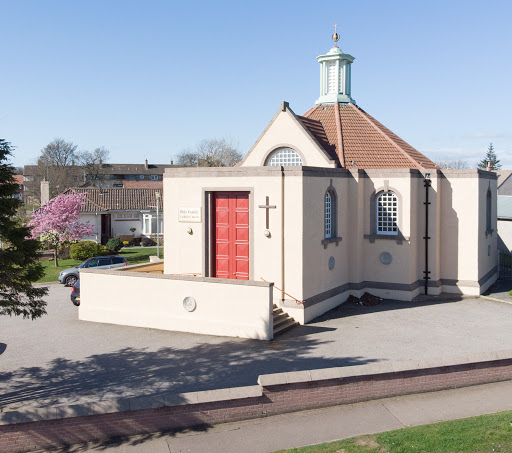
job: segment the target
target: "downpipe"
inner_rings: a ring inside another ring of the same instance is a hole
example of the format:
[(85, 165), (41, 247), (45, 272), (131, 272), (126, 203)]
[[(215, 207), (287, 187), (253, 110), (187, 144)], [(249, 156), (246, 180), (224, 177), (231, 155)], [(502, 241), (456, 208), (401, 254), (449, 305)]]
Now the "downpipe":
[(424, 178), (425, 196), (425, 203), (424, 201), (425, 209), (425, 235), (423, 239), (425, 240), (425, 259), (424, 282), (424, 294), (428, 296), (428, 281), (430, 280), (429, 259), (428, 248), (429, 244), (428, 242), (430, 238), (429, 235), (429, 230), (428, 226), (429, 222), (429, 205), (431, 204), (429, 201), (429, 188), (431, 185), (430, 173), (426, 173)]

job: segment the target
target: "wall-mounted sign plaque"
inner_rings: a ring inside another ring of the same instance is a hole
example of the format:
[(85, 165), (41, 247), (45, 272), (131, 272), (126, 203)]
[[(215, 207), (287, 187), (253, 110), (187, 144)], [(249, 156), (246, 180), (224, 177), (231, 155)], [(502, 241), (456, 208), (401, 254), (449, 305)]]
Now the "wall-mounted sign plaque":
[(201, 215), (201, 209), (200, 207), (198, 208), (179, 208), (178, 211), (178, 218), (179, 222), (196, 223), (201, 223), (202, 220)]
[(330, 256), (328, 262), (328, 266), (330, 270), (333, 270), (335, 266), (335, 258), (332, 256)]

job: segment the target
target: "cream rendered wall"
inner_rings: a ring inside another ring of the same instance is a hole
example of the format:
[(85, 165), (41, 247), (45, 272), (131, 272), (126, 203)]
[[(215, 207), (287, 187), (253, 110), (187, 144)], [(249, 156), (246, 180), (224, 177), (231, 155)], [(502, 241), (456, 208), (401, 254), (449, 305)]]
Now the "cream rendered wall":
[[(347, 194), (348, 182), (347, 172), (343, 172), (337, 177), (310, 177), (304, 178), (304, 207), (307, 214), (303, 219), (304, 229), (304, 297), (306, 299), (343, 284), (349, 281), (348, 271), (350, 268), (348, 247), (352, 239), (347, 225), (350, 218), (349, 198)], [(337, 215), (338, 227), (337, 235), (342, 238), (341, 243), (328, 243), (326, 249), (322, 243), (324, 236), (324, 199), (326, 191), (332, 185), (337, 193), (338, 203)], [(335, 258), (335, 268), (330, 270), (328, 264), (330, 256)]]
[[(316, 176), (308, 176), (304, 178), (304, 270), (304, 296), (306, 300), (305, 317), (307, 321), (344, 302), (350, 294), (359, 296), (367, 291), (381, 297), (409, 300), (420, 292), (417, 283), (419, 273), (424, 269), (418, 269), (418, 241), (423, 237), (424, 223), (418, 217), (424, 196), (421, 190), (423, 183), (422, 175), (417, 171), (403, 170), (350, 171), (343, 169), (335, 169), (323, 175), (318, 171)], [(377, 207), (371, 203), (372, 194), (386, 188), (395, 191), (400, 202), (399, 221), (402, 243), (398, 245), (396, 236), (371, 235), (371, 221), (375, 221), (370, 212)], [(331, 241), (325, 249), (321, 241), (324, 237), (324, 198), (327, 188), (332, 184), (338, 196), (338, 234), (342, 239), (337, 245)], [(381, 252), (390, 252), (393, 257), (392, 263), (385, 265), (380, 262)], [(331, 255), (335, 260), (335, 268), (330, 270), (328, 264)]]
[[(411, 191), (417, 178), (412, 178), (410, 170), (366, 170), (367, 177), (363, 179), (364, 188), (364, 234), (369, 235), (371, 231), (372, 210), (376, 208), (370, 205), (371, 195), (387, 188), (397, 194), (400, 207), (398, 215), (398, 221), (401, 235), (405, 238), (401, 244), (397, 244), (396, 236), (375, 235), (373, 243), (367, 238), (363, 240), (360, 252), (364, 259), (364, 264), (360, 281), (402, 284), (408, 285), (416, 281), (416, 251), (414, 242), (410, 244), (411, 230), (411, 208), (415, 209), (417, 201), (411, 198)], [(396, 289), (386, 288), (372, 288), (371, 293), (386, 298), (395, 298), (401, 300), (409, 300), (411, 295)], [(385, 265), (380, 262), (380, 254), (388, 251), (392, 256), (392, 263)]]
[[(479, 281), (483, 279), (490, 272), (497, 267), (498, 260), (498, 244), (497, 221), (497, 179), (486, 179), (479, 177), (479, 212), (478, 216), (479, 222), (479, 226), (478, 239), (479, 247), (478, 251), (479, 255), (479, 270), (478, 277)], [(489, 189), (491, 193), (491, 232), (486, 233), (487, 193)], [(497, 278), (497, 273), (495, 277), (482, 284), (480, 290), (480, 294), (484, 292)]]
[[(206, 168), (184, 169), (168, 169), (164, 176), (164, 211), (165, 259), (164, 274), (205, 274), (206, 251), (208, 244), (205, 243), (205, 212), (206, 208), (205, 191), (250, 191), (250, 241), (253, 245), (250, 251), (250, 279), (256, 281), (269, 281), (299, 300), (303, 299), (302, 286), (302, 220), (303, 216), (302, 185), (302, 172), (290, 167), (284, 171), (284, 195), (285, 203), (284, 232), (285, 250), (284, 261), (285, 277), (283, 283), (282, 272), (282, 205), (281, 201), (283, 180), (281, 169), (277, 167), (266, 167), (257, 169), (239, 168), (211, 169)], [(202, 209), (202, 223), (184, 223), (178, 221), (178, 208), (198, 208)], [(303, 322), (303, 309), (290, 296), (283, 296), (286, 300), (286, 311), (294, 312), (297, 321)], [(270, 237), (265, 237), (266, 210), (257, 206), (266, 204), (266, 195), (276, 208), (269, 210)], [(282, 301), (283, 295), (278, 289), (274, 289), (274, 296), (277, 302)], [(187, 232), (188, 228), (192, 229), (192, 235)]]
[[(351, 246), (357, 238), (349, 224), (357, 207), (357, 199), (350, 197), (350, 185), (354, 186), (353, 177), (347, 170), (337, 169), (325, 176), (309, 176), (304, 178), (303, 197), (305, 215), (303, 219), (304, 229), (304, 270), (304, 297), (307, 303), (305, 314), (306, 322), (344, 302), (349, 295), (348, 288), (345, 292), (339, 288), (351, 281), (351, 269), (354, 264), (351, 260)], [(331, 185), (337, 193), (337, 237), (342, 237), (338, 245), (334, 242), (328, 243), (326, 248), (322, 242), (324, 235), (324, 202), (326, 191)], [(334, 257), (335, 265), (333, 269), (329, 269), (329, 258)], [(336, 294), (330, 297), (322, 293), (336, 290)]]
[[(233, 281), (216, 282), (217, 279), (186, 279), (158, 274), (148, 274), (133, 272), (90, 270), (86, 269), (80, 273), (81, 281), (81, 303), (79, 309), (80, 320), (195, 333), (267, 340), (272, 339), (272, 284), (256, 283)], [(193, 297), (198, 305), (192, 313), (184, 309), (183, 302), (186, 297)]]
[[(493, 222), (496, 226), (496, 179), (488, 179), (487, 172), (482, 172), (478, 170), (469, 170), (447, 171), (443, 170), (444, 177), (441, 184), (441, 252), (440, 256), (441, 264), (441, 276), (443, 283), (443, 291), (478, 295), (486, 288), (478, 283), (481, 278), (494, 269), (497, 262), (497, 235), (495, 231), (486, 238), (485, 231), (486, 213), (485, 215), (486, 204), (485, 199), (489, 182), (493, 196)], [(495, 277), (487, 282), (487, 286), (491, 284)], [(489, 244), (492, 252), (488, 254)]]
[(325, 167), (335, 168), (336, 162), (332, 161), (299, 123), (294, 113), (287, 108), (286, 111), (280, 111), (247, 155), (241, 165), (242, 167), (253, 166), (264, 166), (266, 158), (270, 152), (278, 148), (285, 147), (291, 148), (298, 152), (302, 157), (304, 166)]

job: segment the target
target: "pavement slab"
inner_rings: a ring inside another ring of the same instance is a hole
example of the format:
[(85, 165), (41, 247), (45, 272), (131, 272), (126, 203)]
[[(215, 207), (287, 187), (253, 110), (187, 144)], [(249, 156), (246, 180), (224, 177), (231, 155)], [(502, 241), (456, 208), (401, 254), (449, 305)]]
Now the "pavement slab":
[[(413, 302), (385, 301), (380, 305), (368, 307), (345, 303), (318, 318), (309, 325), (297, 327), (278, 337), (277, 342), (218, 337), (79, 321), (78, 310), (69, 299), (70, 289), (59, 285), (51, 285), (48, 297), (48, 315), (34, 321), (0, 316), (0, 406), (5, 411), (52, 405), (108, 403), (119, 398), (149, 398), (157, 398), (162, 395), (256, 385), (259, 374), (290, 373), (290, 377), (297, 376), (296, 372), (366, 364), (456, 356), (508, 349), (512, 349), (512, 306), (479, 298), (435, 297)], [(279, 343), (279, 348), (267, 347)]]

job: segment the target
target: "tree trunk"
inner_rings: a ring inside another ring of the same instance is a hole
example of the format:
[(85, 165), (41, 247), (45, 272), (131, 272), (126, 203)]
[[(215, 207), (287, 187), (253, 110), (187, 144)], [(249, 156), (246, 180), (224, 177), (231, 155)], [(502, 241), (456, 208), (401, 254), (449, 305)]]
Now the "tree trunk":
[(58, 244), (55, 244), (54, 253), (54, 259), (55, 267), (58, 267)]

